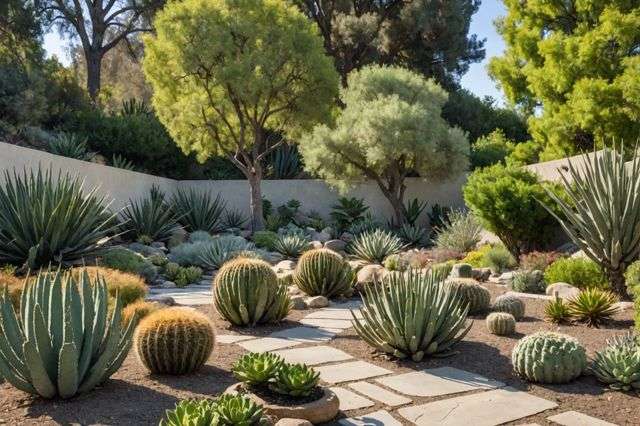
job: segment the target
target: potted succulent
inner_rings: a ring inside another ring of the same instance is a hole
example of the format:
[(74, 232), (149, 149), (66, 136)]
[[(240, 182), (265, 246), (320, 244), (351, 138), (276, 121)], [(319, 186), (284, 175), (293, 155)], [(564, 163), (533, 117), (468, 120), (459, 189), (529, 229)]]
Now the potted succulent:
[(337, 395), (328, 388), (319, 386), (319, 373), (307, 365), (286, 363), (280, 356), (269, 353), (249, 353), (240, 358), (234, 365), (232, 369), (234, 375), (240, 382), (228, 388), (226, 393), (233, 394), (239, 394), (250, 399), (263, 407), (265, 414), (279, 418), (290, 418), (305, 419), (314, 424), (327, 422), (331, 420), (337, 415), (339, 408), (339, 401)]

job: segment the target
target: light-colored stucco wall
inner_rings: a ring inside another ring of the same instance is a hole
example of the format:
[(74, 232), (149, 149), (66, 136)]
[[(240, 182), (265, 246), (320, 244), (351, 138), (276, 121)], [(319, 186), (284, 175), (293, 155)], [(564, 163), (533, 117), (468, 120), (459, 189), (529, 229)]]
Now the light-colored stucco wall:
[(570, 180), (569, 167), (568, 168), (570, 162), (577, 171), (582, 172), (585, 161), (590, 161), (594, 155), (599, 155), (599, 151), (594, 153), (582, 154), (571, 157), (539, 163), (526, 166), (527, 169), (537, 174), (543, 181), (560, 181), (563, 175)]
[[(37, 170), (39, 164), (43, 169), (51, 168), (56, 175), (59, 171), (76, 175), (83, 179), (87, 190), (98, 185), (100, 192), (110, 199), (114, 209), (121, 209), (129, 200), (145, 196), (154, 183), (170, 195), (179, 188), (194, 188), (219, 193), (226, 202), (228, 207), (249, 213), (249, 187), (246, 180), (215, 180), (179, 181), (63, 157), (40, 151), (0, 142), (0, 182), (4, 180), (4, 171)], [(303, 212), (315, 211), (326, 217), (340, 195), (321, 180), (265, 180), (262, 184), (263, 195), (276, 207), (285, 203), (292, 198), (301, 201)], [(414, 198), (427, 201), (429, 205), (437, 204), (458, 208), (463, 207), (462, 187), (466, 179), (466, 175), (444, 182), (434, 183), (418, 178), (407, 178), (406, 200)], [(392, 209), (374, 182), (368, 182), (355, 187), (346, 195), (363, 198), (375, 216), (385, 220), (392, 216)]]

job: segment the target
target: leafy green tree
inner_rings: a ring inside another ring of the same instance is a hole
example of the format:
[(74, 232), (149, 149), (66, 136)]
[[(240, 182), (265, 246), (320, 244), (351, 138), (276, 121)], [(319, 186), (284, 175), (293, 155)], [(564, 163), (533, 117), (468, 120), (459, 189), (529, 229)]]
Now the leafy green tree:
[(486, 136), (481, 137), (471, 146), (471, 160), (472, 168), (479, 168), (489, 166), (498, 163), (504, 163), (507, 156), (508, 156), (515, 150), (515, 144), (511, 141), (507, 139), (502, 131), (498, 129)]
[(171, 3), (157, 15), (155, 23), (157, 35), (145, 37), (146, 48), (143, 69), (153, 88), (153, 104), (159, 117), (173, 138), (185, 153), (195, 152), (201, 162), (217, 154), (225, 155), (244, 173), (250, 186), (253, 231), (264, 228), (260, 182), (263, 176), (263, 160), (284, 141), (282, 136), (291, 137), (328, 118), (339, 87), (339, 79), (330, 58), (326, 56), (316, 27), (294, 7), (278, 0), (186, 0)]
[(340, 98), (345, 107), (334, 126), (321, 125), (302, 138), (299, 145), (307, 170), (317, 173), (330, 183), (343, 190), (356, 183), (368, 179), (376, 182), (393, 207), (396, 223), (405, 223), (407, 214), (403, 199), (406, 188), (405, 178), (413, 173), (431, 179), (445, 179), (466, 170), (468, 163), (468, 141), (462, 129), (449, 127), (441, 115), (442, 106), (447, 101), (447, 94), (438, 84), (404, 68), (381, 66), (368, 66), (350, 74), (347, 87), (342, 89)]
[(530, 116), (529, 127), (532, 137), (543, 146), (541, 160), (549, 160), (604, 145), (606, 141), (625, 139), (635, 140), (640, 132), (640, 2), (627, 0), (553, 1), (535, 1), (505, 0), (508, 15), (497, 22), (497, 26), (507, 45), (504, 56), (495, 58), (490, 63), (490, 73), (501, 85), (509, 101), (532, 112), (537, 109), (540, 113)]
[(372, 63), (394, 64), (409, 68), (433, 78), (446, 88), (453, 88), (468, 69), (470, 64), (481, 61), (485, 56), (484, 41), (469, 33), (470, 20), (481, 4), (479, 0), (450, 0), (446, 1), (426, 0), (391, 0), (387, 1), (365, 0), (354, 1), (334, 0), (293, 0), (303, 12), (316, 23), (324, 40), (326, 50), (334, 59), (344, 85), (350, 72)]

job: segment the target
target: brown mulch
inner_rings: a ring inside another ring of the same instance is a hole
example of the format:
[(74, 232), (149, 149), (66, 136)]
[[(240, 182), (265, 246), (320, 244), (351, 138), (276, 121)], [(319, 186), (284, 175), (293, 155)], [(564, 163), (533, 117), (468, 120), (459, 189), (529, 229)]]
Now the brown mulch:
[[(574, 410), (620, 425), (640, 425), (640, 398), (632, 394), (607, 391), (592, 377), (586, 375), (572, 383), (563, 385), (539, 385), (527, 383), (513, 375), (510, 360), (511, 350), (520, 337), (541, 330), (554, 330), (574, 336), (583, 343), (591, 355), (605, 345), (605, 340), (633, 328), (632, 311), (618, 313), (613, 321), (600, 329), (591, 329), (581, 325), (554, 326), (541, 320), (545, 301), (526, 299), (527, 317), (517, 325), (517, 336), (501, 337), (487, 333), (482, 316), (471, 318), (474, 324), (469, 334), (457, 347), (459, 353), (447, 358), (426, 360), (420, 363), (392, 360), (375, 353), (350, 328), (328, 344), (354, 356), (400, 373), (419, 369), (450, 366), (475, 372), (559, 404), (559, 408), (520, 420), (514, 424), (534, 423), (549, 424), (547, 417), (567, 411)], [(5, 384), (0, 384), (0, 424), (16, 425), (29, 424), (60, 424), (157, 425), (165, 410), (173, 407), (179, 399), (199, 397), (215, 397), (235, 381), (229, 371), (232, 364), (245, 351), (237, 345), (223, 345), (219, 344), (204, 368), (196, 374), (184, 376), (152, 376), (141, 366), (133, 353), (129, 355), (122, 367), (110, 380), (94, 391), (66, 401), (58, 400), (48, 401), (30, 396)], [(213, 317), (219, 334), (241, 334), (266, 335), (274, 331), (299, 325), (296, 321), (312, 311), (293, 311), (284, 323), (275, 326), (241, 329), (231, 326), (207, 306), (200, 309)], [(373, 407), (348, 413), (355, 415), (386, 408), (380, 404)], [(431, 398), (414, 398), (416, 405), (452, 396)], [(503, 287), (488, 285), (494, 296), (506, 291)]]

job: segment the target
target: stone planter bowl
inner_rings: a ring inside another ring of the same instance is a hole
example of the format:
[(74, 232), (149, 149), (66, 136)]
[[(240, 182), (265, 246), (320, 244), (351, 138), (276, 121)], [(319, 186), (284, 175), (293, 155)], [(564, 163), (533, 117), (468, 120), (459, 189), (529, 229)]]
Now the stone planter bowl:
[[(244, 391), (243, 395), (249, 398), (256, 403), (263, 406), (265, 414), (275, 417), (279, 419), (286, 418), (304, 419), (314, 424), (325, 423), (335, 418), (339, 410), (339, 400), (336, 394), (328, 388), (322, 386), (323, 396), (319, 399), (305, 404), (286, 406), (269, 403), (260, 397), (248, 391)], [(237, 383), (226, 389), (225, 393), (238, 394), (238, 389), (243, 383)]]

